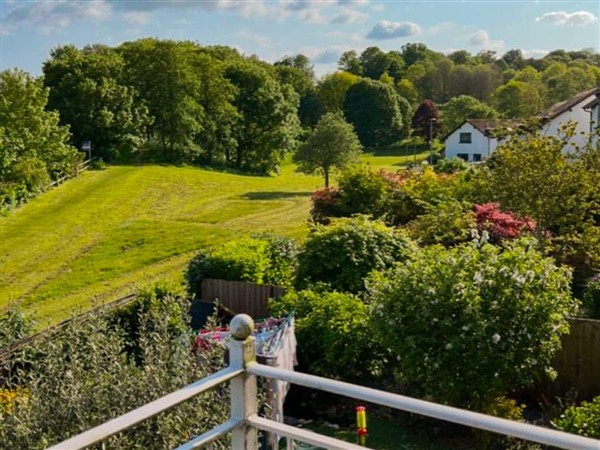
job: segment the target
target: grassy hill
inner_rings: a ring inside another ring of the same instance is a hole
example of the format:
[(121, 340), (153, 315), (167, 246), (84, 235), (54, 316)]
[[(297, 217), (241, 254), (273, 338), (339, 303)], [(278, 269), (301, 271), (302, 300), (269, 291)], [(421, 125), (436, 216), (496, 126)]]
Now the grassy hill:
[[(34, 313), (42, 326), (64, 319), (76, 308), (83, 308), (127, 294), (139, 283), (145, 283), (158, 276), (179, 276), (189, 260), (198, 249), (217, 244), (224, 239), (250, 232), (271, 231), (297, 237), (306, 235), (310, 193), (323, 184), (321, 178), (296, 174), (292, 165), (284, 166), (282, 174), (276, 177), (244, 176), (194, 168), (152, 165), (148, 166), (113, 166), (101, 171), (91, 171), (41, 196), (0, 220), (0, 311), (12, 304), (18, 304), (29, 313)], [(414, 157), (382, 156), (369, 155), (362, 159), (373, 167), (395, 170), (412, 161)]]

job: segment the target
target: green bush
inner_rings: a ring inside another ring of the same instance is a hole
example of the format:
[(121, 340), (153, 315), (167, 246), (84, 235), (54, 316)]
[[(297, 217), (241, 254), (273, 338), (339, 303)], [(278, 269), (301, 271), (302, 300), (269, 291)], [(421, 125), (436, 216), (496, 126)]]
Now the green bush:
[(369, 220), (363, 216), (353, 218), (333, 220), (329, 226), (318, 226), (308, 237), (303, 250), (298, 257), (297, 287), (305, 287), (311, 283), (320, 282), (325, 283), (335, 290), (357, 293), (364, 289), (364, 280), (371, 271), (389, 268), (396, 262), (405, 260), (416, 251), (416, 246), (403, 231), (387, 227), (383, 223)]
[(458, 172), (465, 170), (469, 167), (467, 162), (460, 158), (452, 157), (454, 158), (445, 158), (438, 160), (433, 168), (436, 173), (446, 173), (448, 174)]
[(450, 200), (434, 205), (428, 207), (426, 213), (418, 217), (408, 224), (408, 230), (410, 235), (422, 244), (426, 245), (437, 244), (441, 244), (445, 246), (450, 246), (465, 242), (469, 239), (471, 231), (477, 228), (474, 212), (465, 204), (454, 200)]
[(306, 290), (298, 292), (290, 291), (283, 297), (270, 303), (270, 313), (280, 315), (294, 311), (296, 316), (295, 331), (298, 342), (298, 358), (301, 368), (317, 375), (353, 381), (380, 375), (386, 364), (385, 352), (375, 341), (369, 326), (369, 309), (355, 294)]
[[(136, 345), (139, 349), (141, 358), (132, 358), (127, 350), (129, 344), (126, 332), (103, 315), (96, 314), (84, 320), (74, 320), (58, 333), (35, 342), (35, 355), (26, 371), (18, 372), (19, 377), (0, 391), (0, 448), (13, 449), (43, 449), (187, 385), (218, 370), (223, 367), (223, 351), (217, 348), (205, 351), (195, 357), (190, 352), (192, 341), (191, 329), (175, 335), (171, 324), (185, 321), (177, 304), (169, 306), (175, 299), (166, 296), (163, 300), (165, 308), (160, 311), (139, 310), (139, 334)], [(172, 448), (217, 425), (228, 415), (228, 390), (225, 386), (194, 398), (105, 441), (106, 448), (146, 450)], [(230, 448), (225, 440), (218, 444), (218, 448)]]
[(463, 244), (451, 249), (435, 246), (428, 247), (417, 253), (410, 262), (383, 273), (374, 274), (368, 282), (376, 332), (380, 335), (383, 345), (392, 349), (399, 360), (399, 368), (405, 378), (423, 396), (459, 406), (482, 408), (493, 399), (530, 384), (543, 375), (553, 373), (549, 362), (560, 346), (560, 336), (568, 331), (567, 315), (574, 312), (576, 304), (570, 293), (570, 272), (531, 248), (528, 242), (518, 241), (508, 245), (505, 250), (489, 245)]
[(338, 202), (341, 216), (349, 217), (354, 214), (365, 214), (380, 217), (383, 213), (383, 208), (386, 200), (388, 184), (382, 174), (371, 171), (369, 167), (363, 166), (357, 166), (344, 171), (338, 179), (338, 188), (341, 193), (341, 197)]
[(281, 236), (266, 234), (262, 234), (251, 237), (244, 237), (229, 241), (210, 251), (203, 251), (196, 255), (189, 263), (186, 275), (190, 293), (199, 295), (203, 278), (210, 278), (287, 286), (291, 284), (295, 273), (297, 246), (294, 240)]
[(583, 296), (583, 304), (586, 313), (589, 318), (596, 319), (600, 319), (600, 275), (598, 275), (591, 279), (590, 279), (586, 286)]
[(555, 420), (555, 425), (560, 429), (564, 431), (589, 437), (600, 439), (600, 395), (589, 402), (583, 401), (580, 406), (572, 406), (566, 409), (559, 419)]

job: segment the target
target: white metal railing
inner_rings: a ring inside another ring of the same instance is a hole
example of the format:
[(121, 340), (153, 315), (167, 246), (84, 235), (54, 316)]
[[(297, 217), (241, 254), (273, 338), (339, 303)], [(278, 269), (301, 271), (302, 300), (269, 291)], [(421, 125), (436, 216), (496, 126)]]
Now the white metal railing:
[(259, 376), (288, 382), (438, 419), (560, 448), (579, 450), (600, 450), (600, 441), (554, 430), (516, 422), (482, 414), (333, 380), (296, 372), (283, 370), (255, 363), (255, 340), (251, 335), (254, 325), (250, 316), (238, 315), (232, 320), (230, 328), (233, 339), (229, 343), (230, 363), (229, 367), (201, 380), (56, 445), (51, 450), (72, 450), (83, 449), (131, 427), (163, 411), (227, 381), (231, 382), (231, 417), (224, 423), (180, 446), (176, 450), (187, 450), (211, 447), (211, 443), (231, 431), (232, 449), (237, 450), (257, 450), (257, 430), (267, 431), (286, 438), (300, 441), (333, 450), (356, 450), (362, 447), (257, 416), (256, 400), (257, 390), (256, 377)]

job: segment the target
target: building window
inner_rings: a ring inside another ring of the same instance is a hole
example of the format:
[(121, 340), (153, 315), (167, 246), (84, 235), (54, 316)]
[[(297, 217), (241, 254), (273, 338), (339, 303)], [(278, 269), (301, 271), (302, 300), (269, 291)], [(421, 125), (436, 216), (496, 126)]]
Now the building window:
[(459, 138), (459, 143), (472, 143), (472, 137), (471, 133), (460, 133)]
[(469, 160), (469, 155), (465, 153), (457, 153), (457, 157), (464, 160), (468, 162)]
[(481, 161), (482, 157), (482, 155), (480, 154), (473, 154), (473, 160), (474, 162), (478, 162)]

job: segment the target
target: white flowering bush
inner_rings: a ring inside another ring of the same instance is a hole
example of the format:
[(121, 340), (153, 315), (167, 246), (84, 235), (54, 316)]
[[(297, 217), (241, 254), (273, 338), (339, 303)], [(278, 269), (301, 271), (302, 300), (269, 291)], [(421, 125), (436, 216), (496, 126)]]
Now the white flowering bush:
[(522, 240), (501, 249), (489, 244), (466, 244), (450, 249), (439, 246), (428, 247), (404, 263), (389, 271), (375, 274), (369, 280), (370, 299), (375, 330), (384, 344), (396, 354), (401, 374), (421, 396), (454, 405), (482, 409), (493, 399), (531, 383), (541, 376), (554, 373), (549, 362), (560, 345), (560, 336), (568, 331), (566, 316), (575, 311), (576, 303), (570, 292), (570, 273), (568, 269), (556, 266), (552, 260), (544, 257)]

